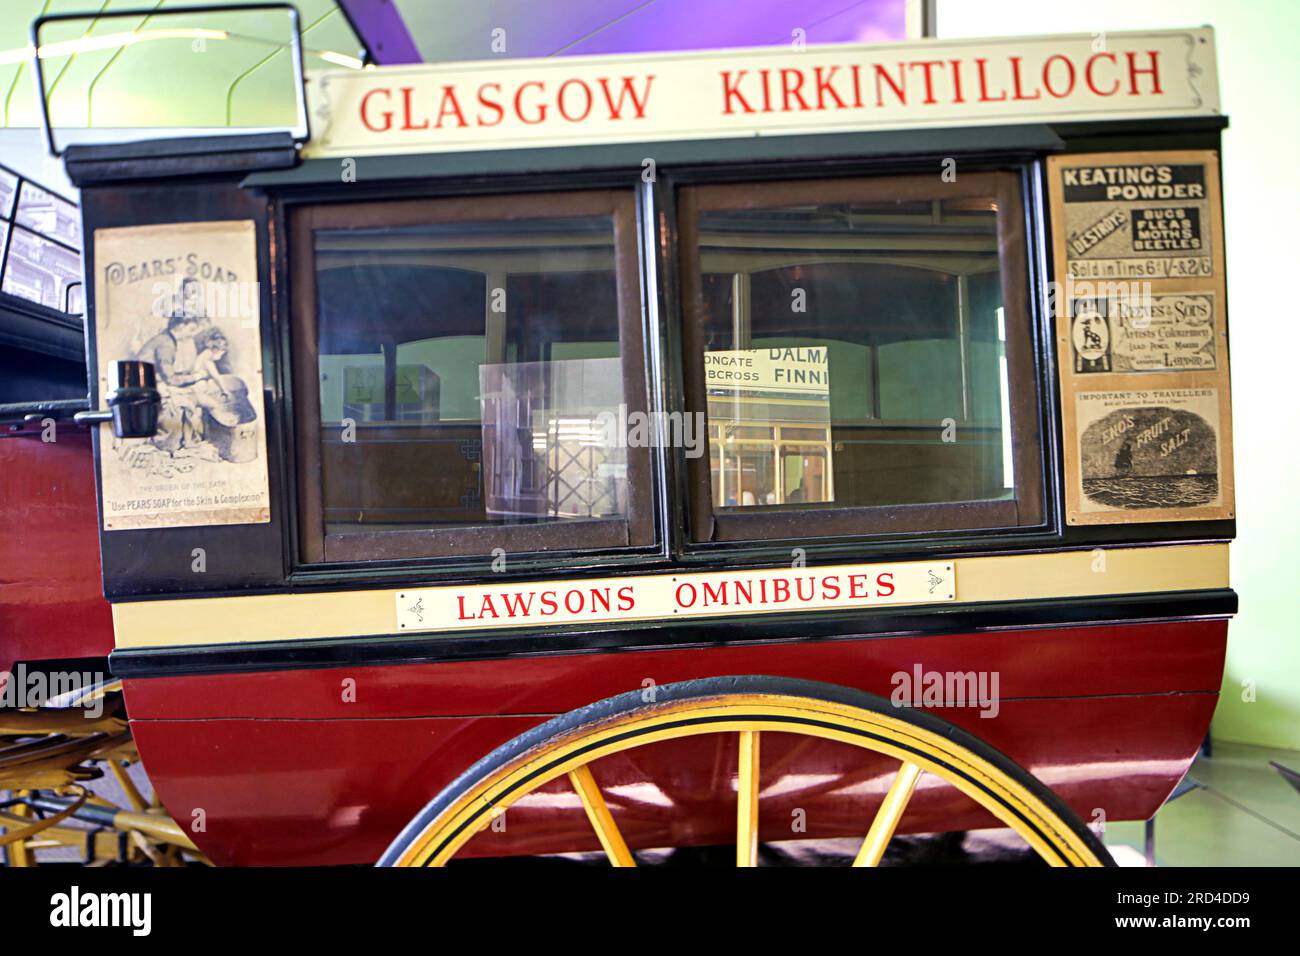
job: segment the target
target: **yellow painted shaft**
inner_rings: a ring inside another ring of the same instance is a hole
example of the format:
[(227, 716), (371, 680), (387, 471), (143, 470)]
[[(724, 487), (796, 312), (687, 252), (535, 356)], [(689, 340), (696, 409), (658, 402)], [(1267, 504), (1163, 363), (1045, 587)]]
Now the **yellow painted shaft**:
[(113, 824), (116, 830), (135, 830), (161, 842), (192, 850), (198, 849), (180, 825), (169, 817), (158, 814), (121, 810), (114, 815)]
[(760, 750), (759, 731), (740, 731), (739, 736), (739, 767), (737, 821), (737, 867), (753, 867), (757, 865), (759, 794), (759, 770)]
[(882, 858), (886, 848), (893, 836), (913, 793), (922, 770), (917, 764), (903, 762), (885, 798), (853, 863), (854, 867), (877, 866)]
[(570, 771), (568, 775), (573, 788), (578, 795), (589, 819), (612, 865), (616, 867), (635, 867), (636, 863), (615, 822), (588, 766), (584, 765)]

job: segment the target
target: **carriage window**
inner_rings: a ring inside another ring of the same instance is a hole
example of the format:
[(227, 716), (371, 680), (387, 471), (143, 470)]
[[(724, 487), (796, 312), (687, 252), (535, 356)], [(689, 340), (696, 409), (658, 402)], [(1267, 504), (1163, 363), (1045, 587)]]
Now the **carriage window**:
[(648, 543), (647, 453), (619, 440), (619, 413), (644, 403), (634, 217), (630, 198), (608, 192), (564, 196), (487, 198), (315, 207), (295, 217), (296, 260), (298, 299), (297, 361), (304, 555), (310, 561), (358, 560), (573, 548), (612, 547)]
[(972, 173), (951, 184), (936, 176), (688, 188), (682, 195), (682, 242), (688, 401), (707, 418), (708, 456), (688, 463), (693, 479), (692, 526), (696, 539), (958, 530), (1040, 524), (1043, 520), (1036, 389), (1026, 297), (1023, 228), (1013, 174)]

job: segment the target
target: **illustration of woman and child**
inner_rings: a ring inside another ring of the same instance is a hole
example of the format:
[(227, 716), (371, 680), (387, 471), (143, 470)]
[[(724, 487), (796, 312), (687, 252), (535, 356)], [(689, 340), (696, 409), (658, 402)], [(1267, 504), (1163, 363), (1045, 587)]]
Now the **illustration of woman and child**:
[(153, 363), (162, 400), (157, 432), (151, 440), (153, 447), (175, 459), (191, 457), (210, 461), (246, 461), (256, 457), (256, 414), (243, 380), (230, 372), (229, 341), (223, 331), (210, 320), (203, 307), (201, 286), (196, 279), (183, 279), (164, 330), (147, 340), (134, 357)]

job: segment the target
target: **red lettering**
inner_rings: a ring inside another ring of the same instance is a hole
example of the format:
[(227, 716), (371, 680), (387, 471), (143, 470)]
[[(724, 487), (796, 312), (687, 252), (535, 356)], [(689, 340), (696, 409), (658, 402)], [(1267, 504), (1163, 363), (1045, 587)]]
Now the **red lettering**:
[[(566, 610), (573, 614), (581, 612), (584, 607), (585, 601), (582, 591), (570, 590), (565, 595), (564, 603)], [(577, 608), (573, 606), (573, 598), (577, 597)]]
[(458, 616), (460, 620), (470, 620), (475, 619), (476, 615), (467, 615), (465, 607), (465, 597), (462, 595), (458, 595), (457, 599), (458, 605)]
[[(1062, 98), (1069, 95), (1073, 90), (1076, 80), (1076, 72), (1074, 64), (1065, 56), (1059, 54), (1048, 57), (1043, 68), (1043, 85), (1051, 96), (1058, 98)], [(1067, 71), (1068, 81), (1064, 92), (1057, 92), (1051, 81), (1051, 72), (1054, 61), (1063, 63)]]
[(1138, 69), (1136, 65), (1137, 53), (1130, 51), (1126, 53), (1129, 67), (1130, 89), (1130, 95), (1139, 95), (1138, 84), (1138, 76), (1143, 74), (1151, 76), (1153, 85), (1152, 94), (1161, 95), (1163, 91), (1160, 85), (1158, 69), (1158, 52), (1153, 50), (1145, 51), (1149, 57), (1150, 67), (1145, 69)]
[[(812, 601), (816, 594), (816, 579), (812, 577), (806, 578), (801, 577), (796, 579), (796, 589), (798, 599), (805, 602)], [(803, 584), (808, 583), (808, 593), (805, 597)]]
[(1036, 92), (1031, 96), (1026, 96), (1022, 90), (1020, 66), (1022, 58), (1018, 56), (1010, 56), (1009, 60), (1011, 64), (1014, 94), (1013, 100), (1036, 100), (1041, 98), (1041, 93)]
[(965, 103), (962, 92), (960, 66), (961, 60), (954, 59), (949, 61), (952, 67), (953, 82), (954, 88), (954, 103)]
[[(648, 102), (651, 85), (655, 76), (651, 74), (646, 76), (644, 92), (639, 99), (633, 84), (633, 77), (622, 77), (622, 86), (619, 91), (617, 103), (612, 99), (608, 79), (602, 77), (598, 81), (602, 88), (612, 121), (622, 118), (624, 98), (630, 97), (635, 113), (635, 118), (642, 119)], [(724, 72), (724, 92), (726, 85)], [(723, 112), (731, 112), (729, 108)]]
[(904, 72), (904, 64), (899, 63), (899, 73), (897, 82), (888, 74), (882, 65), (874, 64), (877, 100), (877, 106), (883, 107), (883, 100), (882, 79), (893, 91), (900, 105), (906, 105), (906, 97), (905, 93), (906, 79)]
[(773, 603), (783, 603), (789, 600), (790, 596), (790, 591), (789, 582), (783, 578), (779, 578), (772, 581), (773, 591)]
[(500, 617), (492, 602), (491, 595), (485, 594), (482, 599), (482, 604), (480, 609), (479, 616), (485, 618), (490, 615), (493, 618)]
[(748, 71), (740, 70), (736, 74), (733, 82), (731, 71), (723, 71), (722, 75), (724, 99), (724, 115), (731, 115), (734, 111), (732, 105), (733, 97), (740, 105), (744, 113), (752, 113), (756, 111), (744, 98), (737, 87)]
[(457, 121), (457, 126), (464, 127), (468, 125), (465, 120), (460, 108), (453, 85), (444, 85), (442, 89), (443, 93), (437, 118), (434, 124), (435, 128), (442, 128), (443, 120), (447, 115), (454, 115)]
[(923, 104), (933, 104), (937, 102), (933, 94), (933, 77), (932, 73), (934, 66), (943, 66), (943, 61), (937, 60), (935, 61), (917, 61), (908, 64), (908, 68), (921, 67), (924, 73), (925, 91), (925, 97)]
[(1095, 54), (1089, 58), (1085, 68), (1085, 82), (1092, 93), (1099, 96), (1110, 96), (1117, 92), (1120, 86), (1120, 80), (1115, 78), (1112, 86), (1108, 92), (1104, 92), (1095, 85), (1092, 71), (1097, 59), (1108, 59), (1112, 65), (1116, 65), (1116, 57), (1114, 53), (1105, 52)]
[(725, 581), (715, 586), (705, 582), (703, 586), (705, 604), (707, 607), (710, 603), (727, 605), (727, 595)]
[(597, 609), (596, 605), (599, 604), (603, 606), (603, 610), (607, 612), (611, 610), (610, 590), (606, 588), (602, 590), (593, 589), (591, 593), (592, 603), (592, 610), (594, 613)]
[(783, 100), (783, 108), (786, 112), (792, 110), (790, 103), (792, 97), (798, 102), (800, 109), (807, 111), (809, 107), (802, 94), (802, 88), (804, 77), (801, 70), (784, 68), (780, 71)]
[(822, 578), (822, 586), (828, 600), (836, 600), (840, 595), (841, 591), (841, 587), (836, 576), (827, 576)]
[[(583, 81), (578, 79), (570, 79), (560, 86), (557, 96), (557, 102), (561, 115), (570, 122), (579, 122), (585, 119), (590, 113), (593, 103), (593, 99), (591, 91)], [(571, 116), (566, 108), (565, 92), (575, 86), (581, 89), (586, 98), (586, 105), (581, 114), (577, 116)]]
[(620, 587), (617, 593), (620, 611), (629, 611), (633, 609), (635, 605), (634, 595), (632, 586), (629, 585)]
[(538, 104), (536, 118), (530, 119), (524, 115), (523, 98), (525, 91), (534, 86), (540, 92), (544, 93), (544, 87), (542, 83), (535, 81), (530, 81), (521, 84), (514, 98), (514, 110), (519, 119), (526, 124), (535, 125), (544, 121), (547, 113), (547, 107), (545, 103)]
[(509, 617), (520, 615), (527, 616), (528, 614), (534, 592), (530, 592), (526, 595), (518, 592), (512, 595), (506, 594), (501, 596)]
[(392, 90), (385, 88), (377, 88), (369, 91), (363, 96), (360, 105), (360, 112), (363, 125), (372, 132), (385, 132), (391, 129), (393, 115), (391, 110), (386, 110), (381, 113), (383, 120), (382, 127), (371, 122), (369, 111), (369, 102), (372, 97), (378, 94), (382, 94), (391, 100)]
[(402, 87), (401, 89), (403, 100), (403, 130), (421, 130), (430, 128), (427, 118), (423, 121), (421, 125), (414, 125), (412, 121), (413, 106), (412, 101), (413, 87)]
[[(690, 607), (694, 605), (697, 599), (696, 590), (694, 586), (687, 582), (680, 583), (675, 592), (675, 600), (679, 607)], [(690, 593), (690, 598), (689, 602), (683, 600), (682, 596), (684, 589), (689, 589)]]
[(850, 597), (855, 598), (861, 598), (870, 596), (867, 592), (860, 587), (860, 582), (865, 589), (866, 579), (866, 575), (862, 574), (851, 575), (849, 580), (850, 586)]
[(979, 102), (997, 102), (1005, 100), (1007, 98), (1005, 90), (997, 97), (992, 97), (988, 95), (987, 77), (986, 72), (987, 62), (987, 58), (975, 58), (979, 80), (980, 93)]
[(833, 66), (823, 76), (823, 67), (814, 67), (814, 76), (817, 92), (817, 109), (822, 111), (826, 108), (825, 103), (827, 96), (834, 100), (836, 108), (841, 109), (846, 108), (846, 104), (832, 85), (834, 74), (839, 70), (839, 66)]
[(882, 597), (893, 595), (895, 591), (892, 572), (882, 572), (877, 575), (876, 581), (877, 589), (877, 595)]
[(543, 608), (541, 613), (548, 616), (557, 613), (559, 606), (556, 600), (556, 592), (552, 590), (542, 592), (540, 599)]
[(740, 599), (743, 595), (745, 603), (753, 603), (752, 582), (743, 582), (736, 581), (733, 586), (738, 598), (737, 603), (740, 603)]
[(494, 89), (498, 95), (501, 91), (500, 83), (485, 83), (478, 90), (478, 100), (481, 105), (496, 112), (496, 118), (490, 122), (486, 121), (480, 111), (477, 120), (479, 126), (495, 126), (503, 120), (505, 111), (498, 100), (490, 100), (485, 97), (484, 92), (489, 89)]

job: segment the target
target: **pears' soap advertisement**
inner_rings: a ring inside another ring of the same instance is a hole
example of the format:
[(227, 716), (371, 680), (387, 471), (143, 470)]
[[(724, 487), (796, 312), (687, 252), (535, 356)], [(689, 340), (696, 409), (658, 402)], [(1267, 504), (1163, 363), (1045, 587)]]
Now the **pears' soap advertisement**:
[(95, 230), (95, 344), (101, 407), (114, 384), (109, 380), (109, 363), (126, 359), (152, 363), (161, 400), (156, 433), (151, 438), (117, 439), (108, 425), (100, 426), (100, 461), (104, 530), (260, 523), (270, 520), (255, 224), (251, 221), (222, 221)]

